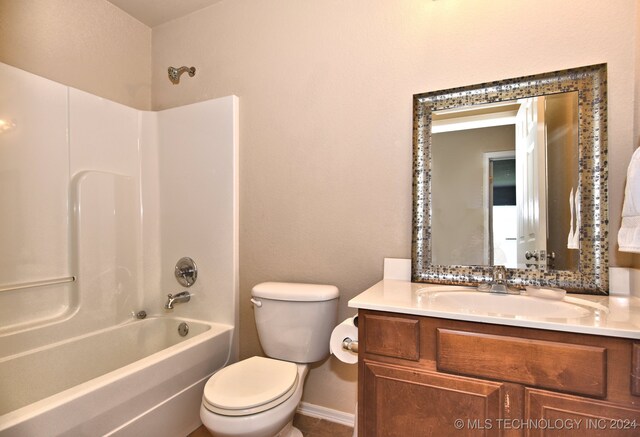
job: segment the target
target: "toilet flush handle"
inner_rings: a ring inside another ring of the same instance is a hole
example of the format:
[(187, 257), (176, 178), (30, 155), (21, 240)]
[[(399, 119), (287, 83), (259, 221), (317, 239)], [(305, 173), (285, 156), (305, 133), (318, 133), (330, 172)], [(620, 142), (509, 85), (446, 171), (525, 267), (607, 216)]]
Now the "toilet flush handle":
[(256, 307), (260, 307), (262, 306), (262, 302), (256, 299), (252, 298), (250, 300)]

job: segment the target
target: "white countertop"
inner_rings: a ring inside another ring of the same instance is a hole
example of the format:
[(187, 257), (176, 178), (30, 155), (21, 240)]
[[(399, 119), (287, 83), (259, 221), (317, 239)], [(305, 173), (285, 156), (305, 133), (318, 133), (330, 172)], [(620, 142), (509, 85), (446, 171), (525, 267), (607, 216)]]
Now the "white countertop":
[[(584, 304), (579, 307), (589, 309), (588, 315), (582, 317), (562, 318), (551, 318), (543, 316), (516, 316), (500, 314), (499, 304), (490, 310), (481, 310), (472, 308), (452, 309), (435, 304), (429, 299), (425, 298), (430, 292), (447, 291), (470, 291), (475, 289), (468, 287), (450, 286), (435, 284), (429, 284), (387, 279), (376, 284), (349, 301), (349, 307), (398, 313), (494, 324), (617, 337), (640, 339), (640, 299), (635, 297), (601, 296), (578, 294), (568, 294), (565, 301), (575, 303), (578, 298)], [(540, 301), (546, 300), (534, 297), (526, 298)]]

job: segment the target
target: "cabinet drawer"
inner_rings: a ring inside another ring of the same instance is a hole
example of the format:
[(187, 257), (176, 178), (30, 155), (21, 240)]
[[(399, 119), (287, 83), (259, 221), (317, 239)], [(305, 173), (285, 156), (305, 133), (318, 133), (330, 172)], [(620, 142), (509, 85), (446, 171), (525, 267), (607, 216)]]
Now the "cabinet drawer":
[(416, 361), (419, 359), (419, 321), (415, 319), (399, 317), (393, 317), (373, 315), (366, 315), (364, 320), (366, 332), (364, 344), (364, 352), (374, 354)]
[(567, 392), (598, 397), (606, 397), (606, 348), (564, 343), (468, 332), (437, 328), (437, 366), (438, 370), (454, 373), (496, 379)]

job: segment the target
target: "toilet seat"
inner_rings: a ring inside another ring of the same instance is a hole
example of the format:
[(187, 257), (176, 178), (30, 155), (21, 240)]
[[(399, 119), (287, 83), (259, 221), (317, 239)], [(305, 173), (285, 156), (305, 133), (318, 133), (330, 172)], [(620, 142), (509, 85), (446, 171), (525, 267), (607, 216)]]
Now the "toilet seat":
[(213, 375), (205, 385), (203, 397), (203, 404), (207, 410), (219, 414), (229, 416), (243, 416), (258, 413), (272, 408), (287, 400), (294, 392), (298, 384), (298, 366), (294, 363), (256, 356), (244, 360), (226, 367)]

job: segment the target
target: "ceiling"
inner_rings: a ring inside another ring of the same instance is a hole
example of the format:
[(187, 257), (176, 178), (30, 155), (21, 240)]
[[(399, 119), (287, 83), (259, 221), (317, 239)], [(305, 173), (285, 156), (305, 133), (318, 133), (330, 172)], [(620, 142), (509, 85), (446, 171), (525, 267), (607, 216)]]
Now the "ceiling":
[(153, 27), (183, 16), (187, 15), (193, 12), (219, 2), (223, 0), (108, 0), (108, 1), (148, 26)]

